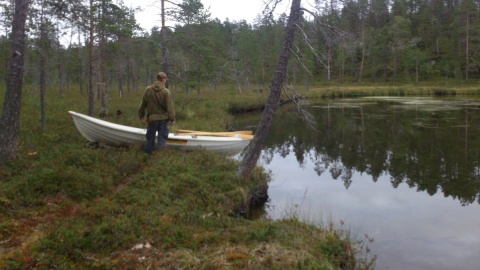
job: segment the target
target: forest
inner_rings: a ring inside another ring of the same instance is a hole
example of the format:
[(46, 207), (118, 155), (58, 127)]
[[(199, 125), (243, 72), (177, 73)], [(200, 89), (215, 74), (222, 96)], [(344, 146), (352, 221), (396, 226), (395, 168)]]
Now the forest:
[[(141, 29), (135, 20), (135, 9), (126, 7), (122, 1), (104, 0), (79, 1), (35, 0), (28, 11), (24, 74), (25, 86), (38, 84), (44, 79), (47, 88), (56, 87), (62, 93), (75, 85), (87, 92), (90, 77), (97, 97), (105, 96), (110, 91), (118, 91), (122, 95), (141, 90), (154, 79), (153, 75), (160, 69), (168, 71), (171, 84), (186, 90), (228, 84), (236, 91), (259, 90), (271, 81), (282, 43), (287, 15), (273, 16), (273, 1), (253, 23), (242, 21), (221, 21), (211, 16), (200, 0), (158, 1), (160, 16), (151, 20), (167, 22), (150, 29)], [(393, 84), (438, 81), (459, 85), (479, 77), (480, 19), (480, 0), (337, 0), (323, 1), (315, 0), (313, 7), (303, 3), (302, 22), (297, 32), (292, 57), (288, 67), (288, 79), (292, 84), (339, 83), (386, 83)], [(11, 35), (14, 1), (2, 0), (0, 18), (0, 63), (0, 74), (2, 86), (6, 79), (12, 44)]]
[[(240, 269), (280, 268), (294, 265), (303, 269), (338, 268), (370, 268), (375, 260), (365, 251), (365, 259), (356, 262), (358, 253), (368, 249), (359, 241), (337, 231), (331, 223), (326, 230), (300, 222), (297, 218), (281, 221), (230, 219), (236, 207), (248, 208), (250, 194), (267, 186), (268, 174), (255, 169), (247, 182), (238, 175), (237, 163), (199, 151), (184, 154), (169, 148), (166, 154), (150, 159), (139, 150), (96, 149), (86, 144), (71, 122), (63, 115), (74, 106), (88, 103), (88, 114), (93, 116), (93, 104), (105, 110), (109, 101), (133, 109), (133, 102), (123, 96), (138, 96), (161, 69), (169, 74), (169, 88), (186, 94), (176, 96), (176, 107), (185, 125), (195, 121), (204, 128), (206, 122), (223, 123), (229, 101), (216, 88), (234, 93), (230, 99), (246, 96), (247, 92), (271, 91), (266, 105), (278, 105), (278, 98), (269, 100), (283, 83), (284, 73), (277, 72), (285, 52), (290, 50), (285, 83), (293, 86), (326, 85), (396, 85), (430, 83), (456, 85), (474, 84), (480, 76), (478, 62), (480, 21), (478, 1), (409, 0), (303, 1), (302, 18), (298, 20), (300, 0), (290, 1), (298, 6), (289, 14), (276, 15), (274, 9), (278, 0), (264, 0), (268, 5), (254, 22), (221, 20), (212, 17), (200, 0), (158, 0), (160, 25), (151, 29), (141, 29), (134, 17), (137, 10), (129, 8), (120, 1), (101, 0), (0, 0), (0, 98), (4, 99), (0, 124), (0, 217), (5, 221), (1, 227), (0, 268), (12, 269), (31, 268), (150, 268), (218, 269), (235, 264)], [(261, 119), (254, 138), (265, 138), (269, 127)], [(51, 132), (45, 134), (45, 106), (50, 109)], [(186, 98), (191, 90), (199, 97), (193, 102)], [(150, 246), (139, 251), (133, 249), (140, 243)], [(294, 46), (284, 46), (295, 33)], [(212, 89), (209, 96), (200, 94), (204, 88)], [(45, 104), (46, 93), (56, 97)], [(37, 118), (39, 106), (41, 113), (41, 128)], [(22, 125), (20, 130), (20, 106), (22, 102)], [(268, 86), (281, 76), (281, 83)], [(252, 95), (258, 101), (259, 95)]]

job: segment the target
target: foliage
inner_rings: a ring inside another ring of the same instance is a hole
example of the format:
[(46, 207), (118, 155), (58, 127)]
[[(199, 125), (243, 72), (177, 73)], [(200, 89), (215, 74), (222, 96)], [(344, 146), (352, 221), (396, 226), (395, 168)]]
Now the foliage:
[[(363, 0), (351, 0), (340, 5), (336, 0), (325, 5), (320, 1), (313, 7), (308, 7), (308, 12), (302, 22), (302, 28), (296, 38), (294, 54), (295, 61), (290, 64), (288, 70), (290, 80), (296, 84), (300, 81), (325, 82), (363, 82), (394, 83), (443, 80), (456, 86), (480, 77), (480, 69), (478, 55), (479, 44), (474, 40), (480, 30), (480, 12), (477, 5), (470, 1), (454, 3), (447, 7), (445, 2), (430, 0), (415, 2), (400, 0), (390, 2), (381, 0), (368, 4)], [(104, 79), (97, 77), (98, 83), (106, 84), (108, 92), (112, 90), (111, 86), (118, 85), (124, 93), (141, 90), (145, 84), (150, 83), (162, 65), (161, 48), (166, 45), (171, 84), (188, 92), (229, 83), (236, 91), (252, 91), (257, 84), (263, 87), (273, 78), (275, 65), (283, 39), (286, 16), (266, 17), (254, 22), (212, 20), (200, 1), (188, 1), (167, 2), (167, 10), (175, 10), (177, 25), (167, 25), (165, 45), (159, 27), (146, 31), (140, 31), (133, 16), (136, 11), (110, 1), (95, 1), (95, 29), (98, 34), (95, 40), (95, 72), (104, 72)], [(29, 41), (26, 50), (27, 63), (25, 80), (29, 83), (38, 84), (40, 79), (35, 75), (40, 65), (39, 53), (47, 55), (47, 82), (50, 86), (78, 84), (84, 91), (86, 78), (86, 70), (89, 54), (84, 38), (87, 30), (85, 20), (88, 16), (88, 5), (73, 1), (45, 1), (45, 5), (35, 5), (35, 12), (31, 12)], [(8, 32), (0, 36), (0, 47), (9, 50), (11, 43), (8, 24), (11, 19), (11, 6), (5, 2), (0, 22)], [(0, 74), (5, 80), (8, 57), (5, 53), (0, 58)], [(50, 46), (39, 52), (40, 29), (46, 30), (46, 40), (42, 44)], [(66, 29), (56, 29), (52, 27), (59, 20), (65, 22)], [(41, 23), (39, 18), (41, 14), (45, 20)]]

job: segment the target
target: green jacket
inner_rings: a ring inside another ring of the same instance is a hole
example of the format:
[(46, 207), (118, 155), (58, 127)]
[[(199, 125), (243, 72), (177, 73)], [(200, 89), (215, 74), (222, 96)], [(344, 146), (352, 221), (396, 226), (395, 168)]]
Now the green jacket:
[(144, 118), (146, 113), (147, 121), (152, 121), (168, 119), (169, 121), (174, 122), (175, 120), (175, 113), (172, 96), (170, 90), (168, 90), (162, 82), (157, 80), (151, 85), (147, 87), (144, 93), (138, 113), (139, 118)]

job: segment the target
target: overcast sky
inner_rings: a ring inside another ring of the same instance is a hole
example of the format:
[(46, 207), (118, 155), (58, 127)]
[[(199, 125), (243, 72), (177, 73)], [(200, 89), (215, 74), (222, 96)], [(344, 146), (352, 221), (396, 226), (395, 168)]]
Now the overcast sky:
[[(210, 8), (211, 17), (220, 19), (222, 22), (228, 18), (231, 21), (236, 21), (245, 20), (250, 23), (253, 23), (255, 18), (261, 13), (264, 7), (263, 0), (201, 0), (205, 8)], [(161, 24), (159, 16), (160, 12), (160, 0), (124, 0), (125, 6), (133, 8), (139, 6), (146, 11), (136, 13), (136, 20), (145, 30), (150, 31), (152, 27), (156, 25), (160, 27)], [(282, 6), (278, 8), (276, 14), (287, 13), (288, 15), (290, 4), (290, 0), (284, 0)], [(165, 6), (169, 5), (167, 2)]]

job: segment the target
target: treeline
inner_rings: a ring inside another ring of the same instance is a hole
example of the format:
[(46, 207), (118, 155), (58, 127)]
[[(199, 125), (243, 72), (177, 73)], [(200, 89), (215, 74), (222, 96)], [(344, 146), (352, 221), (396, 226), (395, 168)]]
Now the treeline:
[[(171, 83), (187, 91), (229, 83), (236, 91), (265, 89), (272, 77), (283, 39), (286, 15), (273, 16), (268, 11), (251, 23), (213, 19), (199, 0), (159, 1), (166, 5), (164, 15), (167, 22), (176, 21), (175, 25), (144, 30), (139, 28), (134, 17), (136, 10), (126, 7), (123, 3), (110, 0), (80, 1), (36, 0), (31, 7), (28, 20), (28, 39), (26, 49), (24, 78), (27, 86), (40, 83), (43, 76), (47, 86), (59, 87), (62, 93), (74, 85), (79, 86), (81, 91), (88, 91), (88, 81), (91, 76), (97, 97), (101, 97), (112, 86), (122, 94), (142, 89), (151, 82), (159, 69), (168, 69)], [(316, 0), (314, 8), (304, 3), (303, 19), (289, 66), (289, 81), (295, 84), (306, 84), (335, 82), (356, 83), (364, 82), (379, 83), (416, 83), (441, 79), (458, 85), (480, 77), (480, 0), (340, 0), (320, 1)], [(0, 76), (5, 83), (12, 45), (11, 34), (13, 11), (13, 1), (2, 1), (0, 15), (0, 52)], [(161, 15), (151, 19), (161, 23)]]

